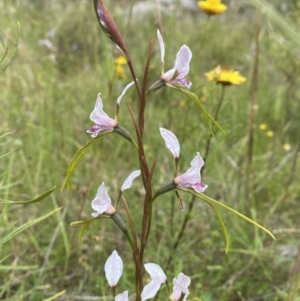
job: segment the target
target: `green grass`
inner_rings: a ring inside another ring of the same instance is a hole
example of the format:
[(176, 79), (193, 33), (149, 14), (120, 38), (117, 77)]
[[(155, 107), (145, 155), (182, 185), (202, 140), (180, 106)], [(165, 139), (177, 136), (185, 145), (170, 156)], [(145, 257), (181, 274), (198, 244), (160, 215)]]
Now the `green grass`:
[[(76, 151), (91, 139), (85, 132), (93, 123), (88, 119), (97, 95), (100, 91), (106, 112), (113, 117), (115, 101), (125, 85), (130, 82), (130, 73), (126, 70), (127, 80), (113, 79), (113, 60), (120, 54), (100, 30), (90, 1), (6, 1), (0, 5), (0, 58), (8, 47), (8, 59), (13, 50), (18, 32), (18, 21), (21, 27), (17, 56), (5, 72), (0, 74), (1, 133), (13, 132), (1, 140), (0, 155), (8, 152), (21, 144), (20, 148), (1, 160), (0, 175), (6, 171), (0, 190), (0, 199), (20, 201), (29, 200), (57, 185), (55, 192), (42, 202), (30, 205), (1, 204), (0, 233), (2, 238), (18, 227), (61, 206), (61, 212), (30, 228), (5, 244), (0, 250), (0, 298), (7, 300), (44, 300), (66, 289), (66, 294), (56, 300), (83, 300), (83, 296), (109, 296), (109, 288), (104, 277), (103, 266), (109, 254), (116, 248), (125, 263), (125, 269), (117, 291), (134, 290), (134, 268), (130, 252), (125, 239), (112, 222), (104, 220), (93, 223), (85, 232), (82, 243), (78, 239), (78, 229), (68, 226), (71, 222), (90, 218), (90, 203), (103, 180), (113, 200), (117, 198), (118, 189), (129, 172), (139, 167), (131, 144), (116, 135), (107, 135), (93, 146), (85, 156), (72, 176), (70, 192), (60, 190), (71, 158)], [(186, 44), (192, 49), (193, 55), (189, 77), (193, 83), (191, 91), (199, 95), (206, 110), (213, 116), (222, 87), (207, 82), (204, 74), (220, 64), (229, 65), (247, 77), (247, 82), (239, 87), (227, 87), (218, 121), (228, 135), (217, 134), (213, 139), (203, 181), (209, 185), (206, 194), (250, 217), (275, 233), (276, 240), (226, 211), (220, 210), (230, 236), (230, 251), (226, 256), (221, 228), (211, 209), (201, 200), (196, 201), (189, 223), (170, 267), (166, 272), (169, 282), (181, 271), (192, 277), (191, 293), (204, 301), (217, 300), (299, 300), (299, 271), (293, 274), (299, 242), (299, 146), (299, 58), (294, 28), (298, 27), (300, 8), (292, 5), (282, 12), (278, 3), (279, 15), (261, 14), (250, 6), (231, 6), (224, 15), (207, 19), (201, 11), (192, 15), (182, 12), (163, 17), (163, 31), (166, 44), (166, 69), (171, 68), (180, 45)], [(180, 170), (185, 171), (197, 150), (203, 155), (209, 134), (202, 117), (192, 102), (172, 89), (162, 89), (149, 96), (147, 105), (145, 142), (147, 159), (151, 162), (157, 157), (157, 165), (154, 176), (154, 191), (172, 180), (174, 167), (171, 156), (159, 135), (158, 127), (163, 126), (175, 132), (181, 142), (182, 154)], [(164, 267), (170, 253), (184, 216), (178, 207), (175, 195), (169, 193), (157, 200), (154, 206), (152, 230), (144, 262), (155, 262)], [(159, 52), (156, 40), (156, 23), (150, 18), (136, 24), (133, 19), (126, 39), (140, 82), (146, 60), (149, 42), (152, 37), (156, 43), (149, 76), (149, 85), (156, 81), (160, 76)], [(254, 52), (255, 22), (261, 22), (257, 104), (255, 113), (253, 159), (251, 173), (247, 177), (248, 115)], [(137, 225), (140, 225), (143, 195), (141, 181), (136, 181), (132, 190), (125, 193)], [(134, 133), (126, 102), (136, 111), (138, 98), (133, 87), (124, 97), (121, 108), (120, 124)], [(128, 15), (111, 9), (116, 22), (124, 33)], [(57, 48), (57, 53), (39, 45), (39, 39), (48, 38)], [(274, 134), (269, 138), (258, 126), (264, 122)], [(191, 198), (188, 194), (182, 194), (186, 210)], [(286, 152), (282, 146), (288, 142), (292, 148)], [(52, 38), (46, 34), (53, 28), (56, 32)], [(284, 247), (289, 251), (286, 257), (280, 250)], [(159, 299), (167, 297), (165, 287)], [(285, 38), (284, 44), (279, 42), (278, 36)], [(120, 206), (120, 214), (125, 216), (125, 210)], [(122, 1), (117, 8), (125, 6)]]

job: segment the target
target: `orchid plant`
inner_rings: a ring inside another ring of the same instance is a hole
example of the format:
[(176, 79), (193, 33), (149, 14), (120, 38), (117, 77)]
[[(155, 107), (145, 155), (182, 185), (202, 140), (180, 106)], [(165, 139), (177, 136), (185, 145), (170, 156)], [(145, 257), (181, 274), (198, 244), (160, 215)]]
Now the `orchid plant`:
[[(122, 36), (104, 4), (104, 0), (94, 0), (96, 15), (102, 29), (113, 43), (120, 49), (126, 59), (133, 81), (126, 86), (116, 103), (115, 118), (111, 118), (103, 109), (103, 100), (98, 93), (95, 106), (89, 118), (95, 124), (86, 131), (93, 137), (87, 144), (77, 151), (71, 160), (63, 186), (69, 186), (71, 176), (82, 158), (95, 142), (109, 134), (117, 134), (128, 141), (136, 152), (136, 156), (140, 169), (132, 172), (125, 180), (118, 192), (118, 197), (113, 205), (104, 182), (99, 186), (96, 196), (91, 202), (91, 219), (74, 222), (70, 225), (81, 227), (79, 234), (80, 239), (89, 224), (103, 218), (112, 219), (125, 236), (131, 249), (135, 270), (135, 299), (141, 301), (154, 298), (162, 285), (166, 284), (170, 301), (186, 300), (189, 294), (189, 286), (191, 282), (189, 277), (181, 273), (173, 281), (174, 286), (172, 292), (170, 291), (165, 273), (156, 263), (150, 263), (144, 264), (144, 254), (151, 231), (153, 203), (159, 200), (160, 196), (173, 191), (176, 195), (179, 202), (179, 208), (184, 212), (184, 203), (180, 193), (189, 193), (201, 199), (211, 207), (220, 223), (225, 239), (227, 252), (229, 247), (227, 230), (218, 211), (219, 207), (226, 209), (265, 231), (273, 237), (272, 233), (252, 220), (224, 204), (213, 199), (204, 194), (209, 185), (202, 182), (200, 171), (205, 164), (199, 152), (195, 152), (195, 156), (186, 172), (182, 173), (179, 171), (180, 145), (176, 135), (166, 128), (159, 128), (160, 135), (174, 158), (175, 169), (170, 178), (170, 182), (157, 190), (153, 191), (153, 177), (156, 161), (150, 163), (145, 153), (144, 133), (146, 128), (145, 112), (149, 95), (162, 88), (171, 88), (176, 90), (190, 98), (203, 116), (205, 122), (211, 130), (211, 123), (222, 129), (203, 108), (197, 95), (187, 90), (193, 84), (187, 79), (190, 68), (190, 62), (192, 58), (192, 52), (188, 46), (183, 45), (177, 54), (174, 67), (166, 72), (164, 70), (165, 45), (161, 33), (157, 29), (157, 37), (160, 50), (161, 76), (154, 84), (148, 86), (148, 73), (153, 51), (153, 42), (150, 43), (148, 57), (141, 86), (137, 79), (130, 55)], [(140, 177), (144, 189), (143, 208), (141, 215), (141, 229), (137, 229), (123, 191), (131, 188), (134, 180)], [(128, 301), (128, 290), (116, 296), (116, 287), (123, 270), (123, 262), (115, 249), (105, 264), (105, 274), (112, 291), (112, 294), (116, 301)], [(119, 122), (120, 104), (128, 89), (134, 85), (136, 90), (139, 106), (136, 113), (128, 104), (128, 108), (135, 130), (135, 139)], [(121, 202), (124, 207), (128, 222), (125, 222), (118, 209)], [(149, 273), (151, 280), (148, 284), (144, 285), (144, 269)]]

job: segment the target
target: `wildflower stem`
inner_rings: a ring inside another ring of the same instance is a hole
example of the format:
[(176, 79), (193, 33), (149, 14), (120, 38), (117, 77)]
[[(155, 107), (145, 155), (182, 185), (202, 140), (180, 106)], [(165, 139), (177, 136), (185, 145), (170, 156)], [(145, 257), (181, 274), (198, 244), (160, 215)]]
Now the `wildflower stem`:
[(146, 104), (146, 96), (147, 90), (146, 90), (148, 79), (149, 68), (150, 62), (152, 56), (153, 50), (153, 38), (150, 42), (147, 60), (144, 73), (142, 91), (142, 96), (139, 109), (139, 118), (138, 122), (141, 138), (143, 138), (144, 126), (144, 115)]
[(136, 288), (136, 292), (141, 292), (142, 288), (142, 269), (139, 257), (139, 251), (137, 241), (137, 237), (135, 228), (132, 216), (125, 198), (124, 197), (122, 193), (121, 197), (125, 206), (126, 212), (127, 214), (130, 227), (133, 241), (133, 257), (135, 265)]
[[(222, 85), (221, 92), (221, 94), (219, 100), (214, 116), (214, 120), (217, 121), (221, 106), (223, 102), (225, 93), (225, 85)], [(205, 162), (209, 154), (211, 142), (211, 140), (213, 136), (211, 135), (210, 134), (206, 142), (205, 154), (204, 155), (203, 159)], [(202, 169), (202, 177), (205, 168), (205, 164)]]
[(140, 90), (137, 80), (133, 66), (130, 58), (128, 54), (127, 59), (127, 63), (131, 73), (133, 80), (135, 84), (136, 89), (138, 94), (139, 100), (141, 103), (141, 99), (142, 99)]
[[(180, 241), (184, 234), (187, 224), (190, 219), (192, 210), (196, 199), (195, 195), (192, 196), (192, 197), (189, 205), (179, 232), (175, 241), (172, 248), (172, 251), (169, 256), (167, 261), (166, 268), (167, 269), (171, 263), (173, 259), (173, 255), (175, 252), (180, 242)], [(224, 98), (225, 92), (225, 85), (222, 85), (222, 88), (221, 93), (217, 107), (213, 119), (216, 123), (217, 121), (221, 106)], [(204, 157), (204, 161), (206, 160), (209, 153), (210, 148), (211, 140), (213, 136), (209, 135), (208, 139), (207, 139)], [(203, 177), (204, 172), (205, 168), (205, 165), (204, 165), (201, 172)]]

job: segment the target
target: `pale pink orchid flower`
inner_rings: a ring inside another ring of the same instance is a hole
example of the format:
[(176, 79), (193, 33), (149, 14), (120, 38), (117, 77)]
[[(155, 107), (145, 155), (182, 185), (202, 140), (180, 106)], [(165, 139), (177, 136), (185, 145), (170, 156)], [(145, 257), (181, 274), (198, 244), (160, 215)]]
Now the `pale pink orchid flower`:
[(128, 291), (124, 291), (123, 293), (119, 294), (116, 296), (115, 297), (115, 301), (128, 301)]
[(96, 124), (86, 131), (88, 132), (86, 133), (91, 133), (93, 138), (97, 136), (99, 132), (107, 132), (115, 130), (113, 129), (118, 125), (117, 121), (108, 116), (103, 110), (103, 102), (101, 98), (99, 93), (97, 97), (96, 102), (94, 109), (90, 115), (90, 119)]
[(144, 265), (144, 266), (147, 272), (149, 273), (151, 280), (143, 289), (142, 293), (141, 294), (141, 301), (142, 301), (153, 298), (155, 296), (159, 289), (161, 285), (167, 281), (167, 278), (165, 274), (159, 265), (152, 263), (148, 263)]
[(170, 131), (164, 128), (159, 128), (160, 132), (161, 135), (165, 142), (166, 146), (171, 152), (176, 160), (176, 158), (178, 159), (180, 155), (180, 145), (178, 140), (176, 136)]
[(133, 171), (125, 180), (120, 190), (121, 190), (122, 193), (123, 191), (132, 187), (132, 183), (134, 179), (138, 177), (141, 173), (141, 171), (139, 170), (135, 170), (137, 171)]
[(107, 260), (104, 267), (105, 273), (106, 278), (110, 286), (111, 287), (115, 287), (117, 284), (122, 274), (123, 270), (123, 263), (121, 258), (118, 254), (116, 250), (114, 250)]
[(189, 292), (188, 288), (191, 282), (190, 278), (182, 273), (181, 273), (177, 276), (178, 277), (173, 279), (173, 291), (169, 298), (172, 301), (177, 301), (181, 299), (182, 295), (184, 295), (183, 300), (183, 301), (187, 301), (186, 300), (189, 294)]
[(157, 35), (159, 43), (161, 56), (162, 74), (161, 78), (166, 84), (173, 85), (177, 84), (184, 87), (189, 88), (193, 84), (185, 78), (189, 72), (189, 64), (192, 57), (192, 53), (189, 47), (185, 45), (182, 46), (177, 54), (175, 62), (175, 66), (170, 70), (164, 73), (164, 63), (165, 47), (164, 42), (159, 30), (157, 30)]
[[(87, 133), (91, 133), (93, 138), (97, 136), (99, 132), (108, 132), (113, 131), (118, 124), (117, 120), (113, 119), (106, 114), (103, 110), (103, 102), (101, 98), (99, 93), (97, 97), (96, 102), (94, 109), (90, 115), (90, 119), (96, 124), (94, 126), (87, 130)], [(134, 82), (131, 82), (124, 88), (121, 94), (117, 99), (117, 107), (119, 107), (122, 99), (128, 89), (134, 85)]]
[(205, 190), (208, 186), (205, 184), (201, 182), (201, 177), (200, 173), (201, 169), (204, 164), (204, 162), (202, 158), (198, 152), (197, 154), (191, 162), (191, 167), (184, 173), (178, 176), (174, 179), (174, 183), (178, 186), (184, 188), (192, 188), (197, 192), (204, 192)]
[(96, 211), (92, 213), (93, 218), (94, 217), (98, 217), (97, 216), (102, 214), (105, 213), (109, 215), (111, 215), (115, 213), (115, 209), (112, 205), (111, 199), (109, 196), (106, 188), (104, 182), (102, 182), (101, 186), (98, 188), (97, 193), (95, 198), (91, 203), (92, 208)]

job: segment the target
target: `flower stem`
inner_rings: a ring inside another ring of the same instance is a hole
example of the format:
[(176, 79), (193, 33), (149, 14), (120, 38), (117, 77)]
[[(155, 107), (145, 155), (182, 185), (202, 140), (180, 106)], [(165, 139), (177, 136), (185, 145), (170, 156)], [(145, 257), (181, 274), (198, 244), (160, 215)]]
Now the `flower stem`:
[(142, 290), (143, 285), (142, 282), (142, 268), (140, 262), (139, 255), (139, 251), (137, 241), (137, 237), (135, 228), (132, 215), (130, 211), (127, 202), (122, 193), (121, 197), (125, 206), (126, 211), (130, 227), (133, 241), (133, 258), (135, 265), (136, 288), (136, 291), (138, 295), (139, 296)]
[[(193, 208), (196, 199), (196, 195), (193, 195), (190, 202), (182, 224), (180, 230), (178, 234), (175, 242), (173, 245), (172, 250), (167, 260), (166, 269), (168, 269), (173, 259), (173, 255), (178, 247), (180, 241), (183, 236), (186, 229), (187, 224), (191, 217), (191, 212)], [(217, 121), (221, 106), (223, 102), (225, 93), (225, 85), (222, 85), (221, 93), (217, 107), (214, 116), (214, 120)], [(204, 157), (204, 162), (208, 156), (210, 148), (211, 143), (212, 135), (210, 135), (207, 140), (206, 145)], [(201, 172), (203, 177), (203, 175), (204, 169), (205, 165), (204, 165)]]

